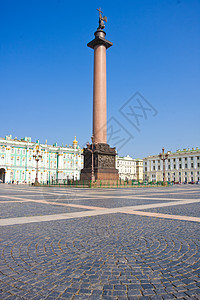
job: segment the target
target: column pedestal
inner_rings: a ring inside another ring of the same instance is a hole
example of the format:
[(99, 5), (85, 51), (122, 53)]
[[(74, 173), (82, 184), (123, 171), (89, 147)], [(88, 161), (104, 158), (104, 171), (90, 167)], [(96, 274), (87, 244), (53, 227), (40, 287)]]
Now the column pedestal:
[[(111, 148), (108, 144), (100, 143), (93, 145), (93, 161), (95, 180), (102, 180), (100, 181), (109, 180), (118, 180), (119, 178), (118, 171), (115, 167), (116, 152), (115, 148)], [(92, 144), (91, 144), (86, 148), (84, 148), (84, 153), (83, 151), (84, 159), (84, 167), (81, 171), (81, 181), (88, 181), (92, 180)]]

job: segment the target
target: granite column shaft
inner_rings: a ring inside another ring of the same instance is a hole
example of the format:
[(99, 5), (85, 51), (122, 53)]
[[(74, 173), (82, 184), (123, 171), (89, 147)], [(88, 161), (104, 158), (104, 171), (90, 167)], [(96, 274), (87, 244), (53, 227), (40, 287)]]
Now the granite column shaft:
[(107, 143), (107, 108), (106, 81), (106, 46), (104, 45), (96, 45), (94, 48), (94, 68), (93, 91), (93, 130), (94, 142), (97, 143)]

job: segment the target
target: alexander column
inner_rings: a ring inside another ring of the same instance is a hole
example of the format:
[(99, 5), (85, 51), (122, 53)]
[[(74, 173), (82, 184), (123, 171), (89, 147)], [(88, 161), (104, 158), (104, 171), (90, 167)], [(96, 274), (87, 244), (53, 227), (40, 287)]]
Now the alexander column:
[(116, 180), (119, 178), (118, 171), (115, 167), (115, 160), (116, 152), (115, 148), (111, 148), (107, 143), (107, 99), (106, 76), (106, 50), (113, 45), (111, 42), (105, 39), (106, 33), (102, 30), (105, 28), (104, 21), (107, 22), (107, 18), (102, 16), (102, 12), (101, 9), (98, 9), (99, 13), (99, 26), (94, 34), (95, 38), (86, 45), (94, 50), (94, 63), (93, 86), (93, 127), (92, 144), (87, 143), (87, 148), (84, 148), (84, 168), (81, 172), (81, 180)]

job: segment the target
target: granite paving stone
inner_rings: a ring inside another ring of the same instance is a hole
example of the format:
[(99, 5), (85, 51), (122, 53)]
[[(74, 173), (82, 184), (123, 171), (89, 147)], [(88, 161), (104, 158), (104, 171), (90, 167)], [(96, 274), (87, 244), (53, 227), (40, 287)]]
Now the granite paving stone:
[[(200, 299), (200, 239), (199, 222), (160, 218), (122, 213), (113, 211), (113, 213), (81, 217), (44, 222), (29, 223), (1, 226), (0, 247), (0, 298), (5, 299), (115, 299)], [(187, 198), (199, 200), (199, 186), (185, 186), (165, 188), (150, 188), (110, 190), (106, 189), (101, 190), (73, 189), (67, 191), (62, 188), (51, 189), (1, 185), (0, 188), (1, 202), (6, 201), (8, 196), (29, 198), (39, 200), (49, 199), (49, 203), (25, 202), (8, 202), (0, 203), (1, 211), (3, 218), (14, 218), (31, 215), (44, 215), (87, 211), (83, 208), (51, 205), (51, 201), (81, 204), (91, 206), (108, 208), (119, 207), (128, 207), (136, 205), (165, 202), (168, 206), (148, 209), (149, 210), (160, 210), (164, 213), (175, 215), (199, 216), (199, 202), (169, 206), (176, 198), (180, 201)]]
[[(198, 203), (188, 204), (182, 205), (178, 206), (180, 205), (166, 207), (162, 207), (146, 209), (144, 211), (161, 213), (165, 214), (176, 215), (191, 216), (196, 217), (200, 217), (200, 202)], [(199, 197), (200, 199), (200, 194)]]
[[(109, 199), (105, 199), (79, 200), (74, 201), (68, 200), (59, 200), (59, 202), (64, 203), (71, 203), (85, 205), (91, 205), (91, 200), (93, 206), (96, 206), (104, 208), (112, 208), (129, 206), (140, 205), (157, 203), (158, 201), (153, 199), (154, 200), (144, 199), (133, 199), (121, 198), (119, 199), (113, 198)], [(164, 203), (170, 202), (166, 200), (162, 200), (163, 204)], [(160, 199), (158, 199), (159, 200), (160, 202)]]
[(21, 217), (36, 216), (52, 214), (65, 213), (83, 211), (88, 209), (84, 208), (64, 207), (63, 206), (49, 205), (44, 204), (36, 203), (29, 202), (31, 203), (16, 202), (18, 203), (0, 203), (0, 218), (9, 218), (14, 216), (17, 217)]

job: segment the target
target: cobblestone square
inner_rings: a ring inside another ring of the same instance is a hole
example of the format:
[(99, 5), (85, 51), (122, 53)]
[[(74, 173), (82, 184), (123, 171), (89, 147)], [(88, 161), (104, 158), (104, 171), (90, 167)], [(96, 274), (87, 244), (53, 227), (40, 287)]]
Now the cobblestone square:
[(0, 299), (131, 299), (200, 299), (200, 257), (199, 253), (200, 245), (200, 187), (196, 185), (185, 185), (166, 187), (110, 189), (91, 189), (50, 187), (31, 187), (20, 185), (8, 185), (0, 184), (0, 251), (1, 255), (0, 268)]

